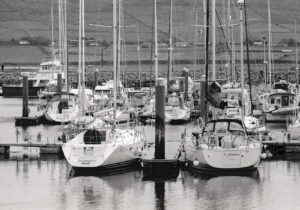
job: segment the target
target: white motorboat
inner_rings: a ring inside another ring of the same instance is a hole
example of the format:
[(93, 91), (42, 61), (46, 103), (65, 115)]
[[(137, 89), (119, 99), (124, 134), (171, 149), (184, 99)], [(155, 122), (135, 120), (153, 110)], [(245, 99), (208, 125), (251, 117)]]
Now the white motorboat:
[(206, 123), (201, 132), (194, 132), (192, 136), (186, 137), (181, 149), (181, 155), (185, 155), (188, 162), (188, 166), (193, 170), (249, 170), (257, 168), (260, 162), (262, 145), (260, 141), (248, 138), (243, 122), (239, 119), (227, 118), (229, 119), (223, 119), (213, 120)]

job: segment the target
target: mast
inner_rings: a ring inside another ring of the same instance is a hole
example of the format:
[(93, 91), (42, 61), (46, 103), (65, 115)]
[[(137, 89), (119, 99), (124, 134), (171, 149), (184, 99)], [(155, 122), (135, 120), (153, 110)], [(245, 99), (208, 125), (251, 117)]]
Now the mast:
[(272, 65), (271, 61), (272, 63), (271, 48), (272, 41), (271, 38), (271, 17), (270, 4), (270, 0), (268, 0), (268, 34), (269, 38), (268, 49), (268, 63), (269, 79), (269, 85), (270, 83), (269, 87), (271, 91), (272, 85)]
[[(196, 43), (197, 41), (197, 34), (198, 30), (196, 26), (195, 28), (194, 41), (194, 73), (193, 78), (195, 81), (196, 77), (197, 61), (197, 55), (196, 57), (197, 47)], [(197, 11), (196, 9), (195, 20), (196, 18), (195, 24), (198, 25), (198, 18)], [(201, 35), (202, 37), (202, 33), (201, 31)]]
[(244, 120), (245, 114), (244, 109), (245, 104), (244, 101), (244, 58), (243, 53), (244, 49), (243, 42), (244, 41), (243, 38), (244, 31), (243, 30), (243, 12), (244, 0), (239, 0), (238, 2), (240, 5), (240, 53), (241, 71), (241, 85), (242, 97), (241, 114), (241, 118), (244, 123)]
[[(231, 5), (229, 0), (227, 0), (227, 38), (229, 45), (228, 43), (228, 47), (229, 47), (231, 40)], [(226, 62), (227, 66), (226, 64), (227, 70), (227, 75), (229, 81), (230, 75), (230, 58), (231, 60), (230, 56), (230, 52), (227, 52), (227, 64)]]
[(118, 29), (117, 22), (117, 4), (116, 0), (113, 0), (113, 71), (114, 87), (113, 91), (114, 105), (114, 117), (113, 126), (115, 129), (116, 125), (116, 110), (117, 92), (116, 88), (117, 88), (116, 82), (117, 78), (117, 27)]
[(252, 98), (252, 90), (251, 73), (250, 65), (249, 50), (249, 41), (248, 34), (247, 13), (247, 9), (246, 0), (245, 0), (244, 5), (244, 9), (245, 25), (246, 42), (247, 54), (247, 59), (248, 75), (249, 90), (250, 100), (251, 105), (250, 103), (251, 116), (253, 115), (253, 111), (252, 107), (253, 109), (252, 103), (253, 105)]
[(58, 0), (58, 16), (59, 32), (59, 59), (61, 63), (62, 59), (62, 7), (61, 9), (62, 5), (61, 6), (62, 2), (61, 1), (63, 0)]
[(173, 22), (172, 18), (173, 10), (173, 0), (170, 0), (170, 4), (169, 19), (169, 41), (168, 58), (168, 66), (167, 83), (167, 93), (169, 93), (170, 89), (170, 79), (172, 72), (172, 61), (173, 39), (173, 26), (172, 28)]
[(295, 60), (296, 66), (295, 65), (296, 74), (296, 80), (298, 88), (299, 86), (299, 72), (298, 57), (298, 50), (297, 35), (297, 21), (295, 18), (295, 39), (294, 37), (295, 41), (295, 56), (296, 62)]
[(121, 62), (121, 28), (120, 30), (121, 22), (121, 0), (118, 0), (118, 13), (116, 14), (117, 16), (117, 34), (118, 32), (117, 41), (117, 71), (116, 69), (117, 79), (116, 83), (117, 85), (117, 93), (119, 92), (120, 88), (120, 80)]
[(140, 53), (140, 39), (139, 30), (139, 26), (137, 26), (137, 34), (138, 44), (137, 48), (138, 54), (138, 63), (139, 79), (139, 83), (140, 91), (142, 87), (141, 76), (141, 68)]
[(236, 65), (235, 44), (235, 40), (233, 28), (233, 24), (232, 17), (230, 17), (230, 24), (231, 36), (232, 52), (232, 59), (231, 63), (232, 67), (232, 78), (235, 83), (236, 81), (236, 67), (235, 63)]
[(68, 64), (68, 29), (67, 24), (68, 26), (67, 17), (67, 0), (64, 0), (64, 66), (65, 84), (67, 89), (67, 93), (69, 89), (69, 85)]
[(85, 113), (86, 104), (85, 99), (85, 26), (84, 13), (85, 7), (84, 0), (80, 0), (80, 4), (79, 11), (80, 9), (79, 16), (79, 62), (78, 60), (79, 67), (79, 71), (78, 88), (80, 96), (80, 107), (81, 115), (84, 115)]
[(52, 0), (51, 11), (51, 46), (52, 50), (51, 48), (52, 52), (52, 69), (55, 69), (53, 68), (54, 66), (55, 53), (54, 48), (54, 0)]
[(154, 32), (155, 45), (154, 43), (155, 49), (154, 57), (155, 59), (155, 81), (157, 80), (158, 76), (158, 51), (157, 47), (158, 48), (157, 44), (158, 40), (157, 29), (157, 0), (154, 0)]
[[(209, 4), (209, 0), (206, 0), (206, 2), (205, 4), (205, 0), (203, 0), (204, 12), (205, 10), (206, 17), (204, 18), (205, 22), (205, 58), (205, 110), (207, 110), (207, 101), (208, 91), (209, 69), (208, 70), (209, 66), (209, 30), (208, 26), (209, 24), (209, 15), (210, 17), (209, 10), (210, 12)], [(205, 122), (207, 119), (207, 114), (205, 114)]]
[(216, 79), (216, 0), (212, 0), (212, 77), (212, 81), (215, 81)]
[(82, 65), (81, 63), (82, 53), (81, 55), (82, 49), (82, 35), (81, 31), (82, 19), (82, 14), (81, 9), (82, 5), (81, 1), (83, 0), (80, 0), (79, 11), (79, 35), (78, 46), (79, 50), (78, 48), (79, 53), (78, 64), (78, 82), (77, 87), (80, 92), (81, 87), (82, 73), (81, 69)]

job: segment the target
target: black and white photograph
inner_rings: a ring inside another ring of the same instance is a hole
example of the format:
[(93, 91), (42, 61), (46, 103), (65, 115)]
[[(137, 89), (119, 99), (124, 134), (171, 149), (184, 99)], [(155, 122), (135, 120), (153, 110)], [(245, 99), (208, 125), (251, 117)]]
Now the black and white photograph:
[(216, 210), (296, 210), (300, 208), (300, 93), (299, 77), (300, 21), (300, 0), (27, 0), (0, 0), (0, 210)]

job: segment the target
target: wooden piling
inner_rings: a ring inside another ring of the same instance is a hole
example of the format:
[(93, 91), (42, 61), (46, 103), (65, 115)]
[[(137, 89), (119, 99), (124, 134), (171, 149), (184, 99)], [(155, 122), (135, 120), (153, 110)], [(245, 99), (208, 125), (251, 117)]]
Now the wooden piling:
[(156, 80), (155, 95), (155, 102), (156, 100), (155, 108), (156, 112), (155, 125), (155, 151), (154, 158), (157, 159), (165, 159), (165, 81), (163, 78), (159, 78)]
[(62, 91), (62, 75), (63, 74), (59, 73), (57, 75), (57, 93), (59, 93), (59, 95)]
[(28, 117), (29, 112), (28, 105), (28, 74), (26, 73), (24, 73), (22, 74), (23, 78), (23, 112), (22, 117)]
[(189, 70), (186, 68), (183, 69), (184, 81), (184, 99), (187, 100), (188, 98), (188, 91), (189, 83), (188, 79), (189, 75)]
[(206, 104), (205, 106), (206, 100), (206, 84), (205, 75), (202, 75), (200, 82), (200, 116), (203, 120), (205, 117), (205, 112), (206, 114), (205, 110)]
[(94, 76), (94, 90), (98, 84), (98, 69), (95, 69)]

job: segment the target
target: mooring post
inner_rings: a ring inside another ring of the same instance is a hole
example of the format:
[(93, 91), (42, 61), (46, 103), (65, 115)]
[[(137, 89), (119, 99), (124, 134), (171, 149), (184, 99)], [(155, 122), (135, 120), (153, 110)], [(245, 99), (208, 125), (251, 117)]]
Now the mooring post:
[(10, 147), (8, 146), (4, 146), (4, 154), (7, 155), (8, 155), (10, 151)]
[(94, 90), (98, 84), (98, 69), (99, 68), (95, 69), (94, 76)]
[(28, 105), (28, 74), (26, 73), (24, 73), (22, 74), (23, 78), (23, 112), (22, 117), (28, 117), (29, 112)]
[(188, 88), (189, 84), (188, 86), (189, 82), (188, 80), (189, 74), (189, 69), (185, 68), (183, 69), (184, 81), (184, 99), (187, 100), (188, 98)]
[(200, 82), (200, 116), (203, 120), (205, 117), (205, 112), (206, 114), (205, 110), (206, 104), (205, 106), (206, 100), (206, 84), (205, 75), (202, 75)]
[(154, 158), (157, 159), (165, 159), (165, 84), (166, 86), (165, 81), (163, 78), (159, 78), (156, 80), (155, 95), (155, 108), (156, 112), (155, 125), (155, 151)]
[(62, 91), (62, 75), (63, 74), (59, 73), (57, 75), (57, 92), (59, 95)]

